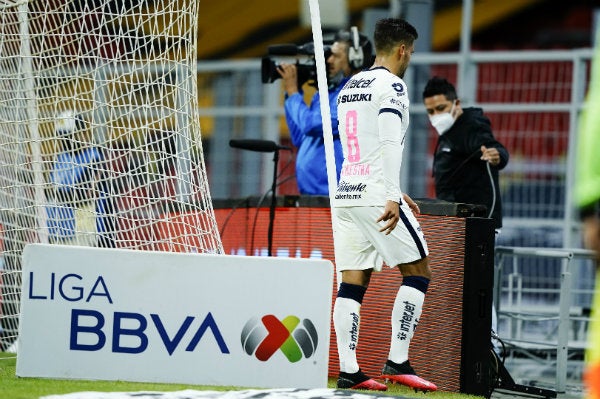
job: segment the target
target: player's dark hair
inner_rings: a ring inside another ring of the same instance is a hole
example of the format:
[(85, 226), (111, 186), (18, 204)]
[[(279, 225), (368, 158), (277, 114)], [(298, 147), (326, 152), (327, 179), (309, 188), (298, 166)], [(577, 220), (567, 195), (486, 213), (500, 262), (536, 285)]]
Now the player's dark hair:
[(447, 100), (457, 100), (457, 95), (455, 87), (446, 79), (438, 76), (433, 76), (427, 83), (423, 91), (423, 99), (437, 95), (442, 95), (446, 96)]
[(399, 44), (412, 45), (418, 37), (418, 34), (414, 26), (403, 19), (397, 18), (385, 18), (379, 20), (376, 24), (374, 34), (374, 41), (376, 52), (380, 52), (387, 53), (395, 46)]

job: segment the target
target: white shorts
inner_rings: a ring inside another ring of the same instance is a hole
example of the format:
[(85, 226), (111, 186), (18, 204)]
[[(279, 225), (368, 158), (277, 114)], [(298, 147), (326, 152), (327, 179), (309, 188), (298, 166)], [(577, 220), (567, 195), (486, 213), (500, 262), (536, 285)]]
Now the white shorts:
[(428, 247), (422, 230), (415, 216), (408, 206), (403, 201), (400, 207), (400, 219), (394, 230), (388, 236), (379, 231), (387, 222), (375, 222), (384, 213), (384, 207), (341, 207), (335, 208), (336, 231), (335, 241), (335, 261), (337, 271), (350, 270), (364, 270), (372, 268), (376, 271), (380, 271), (384, 262), (390, 267), (417, 261), (424, 258), (428, 255)]

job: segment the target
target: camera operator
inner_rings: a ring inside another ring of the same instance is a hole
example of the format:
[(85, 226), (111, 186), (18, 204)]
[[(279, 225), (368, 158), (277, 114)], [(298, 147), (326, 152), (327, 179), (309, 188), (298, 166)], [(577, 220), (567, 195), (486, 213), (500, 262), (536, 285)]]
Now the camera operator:
[[(276, 68), (283, 81), (285, 92), (285, 99), (284, 106), (287, 124), (290, 132), (293, 145), (297, 147), (296, 164), (296, 176), (298, 188), (301, 194), (312, 195), (329, 195), (322, 122), (320, 108), (319, 92), (314, 93), (309, 106), (304, 101), (302, 89), (298, 87), (298, 79), (297, 66), (293, 64), (282, 63)], [(338, 129), (337, 110), (337, 98), (340, 91), (351, 76), (363, 69), (371, 66), (372, 60), (372, 46), (369, 40), (363, 35), (359, 33), (356, 27), (352, 27), (350, 31), (342, 30), (336, 34), (331, 49), (331, 54), (326, 58), (329, 92), (329, 100), (331, 113), (337, 181), (339, 179), (343, 157)]]

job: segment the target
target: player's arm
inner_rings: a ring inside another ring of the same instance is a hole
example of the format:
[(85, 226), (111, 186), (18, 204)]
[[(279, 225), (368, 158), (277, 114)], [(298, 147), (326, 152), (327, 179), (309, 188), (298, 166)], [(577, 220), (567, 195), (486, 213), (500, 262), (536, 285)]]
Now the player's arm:
[[(402, 145), (398, 127), (401, 125), (401, 116), (396, 110), (385, 108), (380, 111), (378, 119), (379, 126), (382, 156), (382, 164), (383, 174), (386, 190), (386, 202), (383, 214), (378, 218), (377, 223), (383, 221), (387, 222), (379, 231), (387, 235), (393, 231), (400, 219), (399, 202), (401, 194), (399, 183), (402, 154)], [(392, 128), (395, 124), (396, 128)]]
[(390, 88), (390, 92), (384, 98), (380, 106), (378, 118), (378, 125), (381, 147), (383, 176), (386, 189), (386, 204), (383, 213), (377, 221), (387, 221), (387, 223), (379, 230), (387, 235), (393, 231), (400, 219), (399, 203), (401, 195), (400, 184), (400, 171), (402, 159), (403, 140), (406, 130), (403, 120), (408, 117), (405, 113), (408, 107), (404, 108), (400, 105), (397, 99), (396, 92)]
[(403, 140), (406, 133), (406, 124), (402, 122), (408, 118), (407, 112), (408, 106), (404, 110), (395, 97), (394, 91), (387, 98), (383, 100), (379, 110), (378, 121), (379, 136), (381, 148), (383, 176), (386, 189), (386, 201), (394, 201), (398, 203), (401, 197), (400, 182), (400, 171), (402, 160)]

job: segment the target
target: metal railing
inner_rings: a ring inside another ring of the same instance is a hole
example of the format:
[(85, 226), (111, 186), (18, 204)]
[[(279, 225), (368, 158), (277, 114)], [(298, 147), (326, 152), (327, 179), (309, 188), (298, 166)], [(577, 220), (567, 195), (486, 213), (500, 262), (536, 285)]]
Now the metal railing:
[[(573, 277), (582, 274), (580, 269), (585, 267), (592, 268), (593, 273), (595, 252), (588, 250), (572, 248), (553, 248), (507, 247), (496, 247), (494, 302), (500, 322), (506, 321), (506, 328), (498, 333), (500, 338), (516, 350), (523, 352), (553, 351), (556, 365), (555, 384), (557, 392), (565, 392), (567, 384), (567, 367), (571, 352), (585, 349), (585, 326), (589, 320), (589, 312), (583, 311), (591, 306), (591, 297), (593, 293), (593, 284), (586, 287), (576, 287)], [(522, 261), (529, 258), (539, 258), (547, 260), (557, 260), (560, 264), (560, 277), (552, 286), (539, 284), (539, 276), (528, 278), (527, 263)], [(536, 329), (545, 331), (532, 331), (528, 334), (524, 329), (527, 322), (537, 323)], [(507, 258), (512, 260), (508, 267), (503, 266)], [(584, 300), (576, 296), (585, 296)]]

